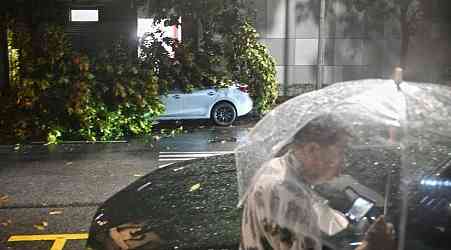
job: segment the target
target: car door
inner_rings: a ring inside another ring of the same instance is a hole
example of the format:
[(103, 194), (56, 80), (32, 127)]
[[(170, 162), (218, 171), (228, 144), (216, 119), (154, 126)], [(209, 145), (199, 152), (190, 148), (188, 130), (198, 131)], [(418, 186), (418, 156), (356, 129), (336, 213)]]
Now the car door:
[(215, 88), (207, 88), (209, 89), (197, 90), (190, 93), (185, 93), (182, 97), (183, 101), (182, 102), (183, 116), (186, 117), (198, 118), (209, 117), (209, 110), (211, 106), (215, 101), (217, 99), (218, 93)]
[(182, 105), (183, 107), (182, 102), (183, 98), (182, 97), (183, 93), (179, 90), (173, 90), (175, 91), (171, 91), (166, 95), (159, 96), (161, 101), (165, 107), (165, 111), (161, 116), (161, 118), (174, 118), (179, 117), (182, 112), (183, 114)]

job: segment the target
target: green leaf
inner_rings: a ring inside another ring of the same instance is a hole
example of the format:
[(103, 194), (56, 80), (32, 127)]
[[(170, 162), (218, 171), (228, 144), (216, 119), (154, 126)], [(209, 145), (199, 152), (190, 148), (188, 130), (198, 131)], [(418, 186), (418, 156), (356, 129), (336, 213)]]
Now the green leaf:
[(192, 186), (191, 186), (189, 191), (192, 192), (193, 192), (197, 190), (201, 187), (200, 183), (198, 183), (196, 184)]

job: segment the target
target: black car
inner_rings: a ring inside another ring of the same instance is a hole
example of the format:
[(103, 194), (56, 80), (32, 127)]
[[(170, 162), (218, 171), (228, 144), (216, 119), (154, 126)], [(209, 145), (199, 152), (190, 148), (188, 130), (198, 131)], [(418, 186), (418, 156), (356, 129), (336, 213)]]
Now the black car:
[[(155, 171), (138, 180), (110, 198), (98, 210), (91, 225), (87, 248), (97, 249), (238, 249), (239, 241), (240, 210), (236, 207), (238, 200), (237, 180), (234, 155), (224, 155), (177, 163)], [(435, 173), (424, 177), (411, 188), (412, 194), (409, 204), (409, 213), (407, 223), (406, 249), (450, 249), (451, 245), (450, 231), (451, 227), (451, 159), (434, 166)], [(381, 176), (359, 169), (358, 165), (373, 164), (375, 159), (359, 160), (357, 165), (346, 170), (357, 172), (360, 178), (374, 177), (374, 187), (361, 189), (357, 186), (349, 186), (355, 193), (350, 199), (332, 192), (328, 199), (350, 217), (354, 206), (362, 200), (369, 200), (371, 204), (362, 217), (371, 219), (384, 212), (380, 202), (370, 193), (383, 192), (384, 186), (377, 187), (377, 178), (385, 178), (385, 169), (396, 165), (393, 160), (379, 165)], [(342, 244), (335, 244), (333, 240), (325, 244), (332, 249), (352, 249), (359, 240), (359, 234), (344, 233), (335, 238), (341, 239)], [(399, 217), (396, 198), (389, 210), (389, 217), (394, 221), (399, 221)], [(392, 193), (401, 192), (393, 187)], [(359, 227), (358, 223), (353, 223), (354, 229)], [(392, 155), (387, 158), (397, 158)], [(392, 186), (396, 186), (395, 180)]]
[(98, 209), (91, 226), (88, 247), (95, 249), (121, 249), (118, 245), (118, 240), (113, 240), (111, 236), (111, 229), (123, 225), (137, 225), (141, 227), (139, 233), (151, 233), (156, 240), (136, 249), (237, 249), (239, 236), (240, 212), (236, 207), (238, 200), (236, 180), (236, 172), (232, 155), (225, 155), (177, 163), (165, 168), (159, 169), (141, 178), (109, 199)]

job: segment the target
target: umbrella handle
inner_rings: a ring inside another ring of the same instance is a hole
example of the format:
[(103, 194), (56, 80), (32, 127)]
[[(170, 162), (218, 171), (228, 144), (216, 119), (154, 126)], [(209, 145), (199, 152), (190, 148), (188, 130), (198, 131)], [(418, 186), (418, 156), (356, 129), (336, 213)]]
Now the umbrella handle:
[(383, 213), (385, 218), (387, 218), (388, 209), (388, 205), (391, 188), (391, 181), (392, 177), (391, 174), (391, 170), (389, 167), (388, 171), (387, 180), (385, 190), (384, 209)]
[(403, 81), (403, 69), (400, 67), (396, 67), (393, 72), (393, 79), (398, 86), (399, 88), (399, 84)]

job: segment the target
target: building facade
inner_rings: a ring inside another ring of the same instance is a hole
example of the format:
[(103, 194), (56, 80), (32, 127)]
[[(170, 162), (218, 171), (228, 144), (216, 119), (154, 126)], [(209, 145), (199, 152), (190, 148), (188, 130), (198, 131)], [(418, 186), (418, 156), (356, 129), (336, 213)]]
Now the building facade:
[[(64, 18), (66, 21), (66, 31), (70, 38), (73, 46), (76, 51), (91, 53), (95, 54), (103, 49), (111, 47), (113, 43), (122, 40), (127, 42), (129, 48), (133, 51), (137, 52), (137, 7), (134, 0), (107, 0), (85, 1), (80, 0), (76, 1), (57, 0), (66, 3), (66, 15)], [(97, 21), (92, 20), (88, 21), (73, 20), (72, 15), (73, 10), (78, 11), (97, 11)]]
[[(381, 16), (379, 20), (370, 19), (364, 11), (358, 11), (343, 0), (260, 0), (253, 3), (256, 10), (256, 27), (261, 36), (261, 40), (268, 48), (276, 60), (281, 95), (292, 96), (337, 82), (366, 78), (390, 78), (394, 67), (401, 64), (401, 32), (400, 21), (390, 16)], [(407, 80), (439, 82), (446, 82), (448, 67), (451, 63), (449, 59), (451, 44), (448, 8), (450, 4), (442, 0), (431, 0), (421, 7), (422, 16), (416, 24), (416, 31), (410, 36), (405, 68), (405, 76)]]

